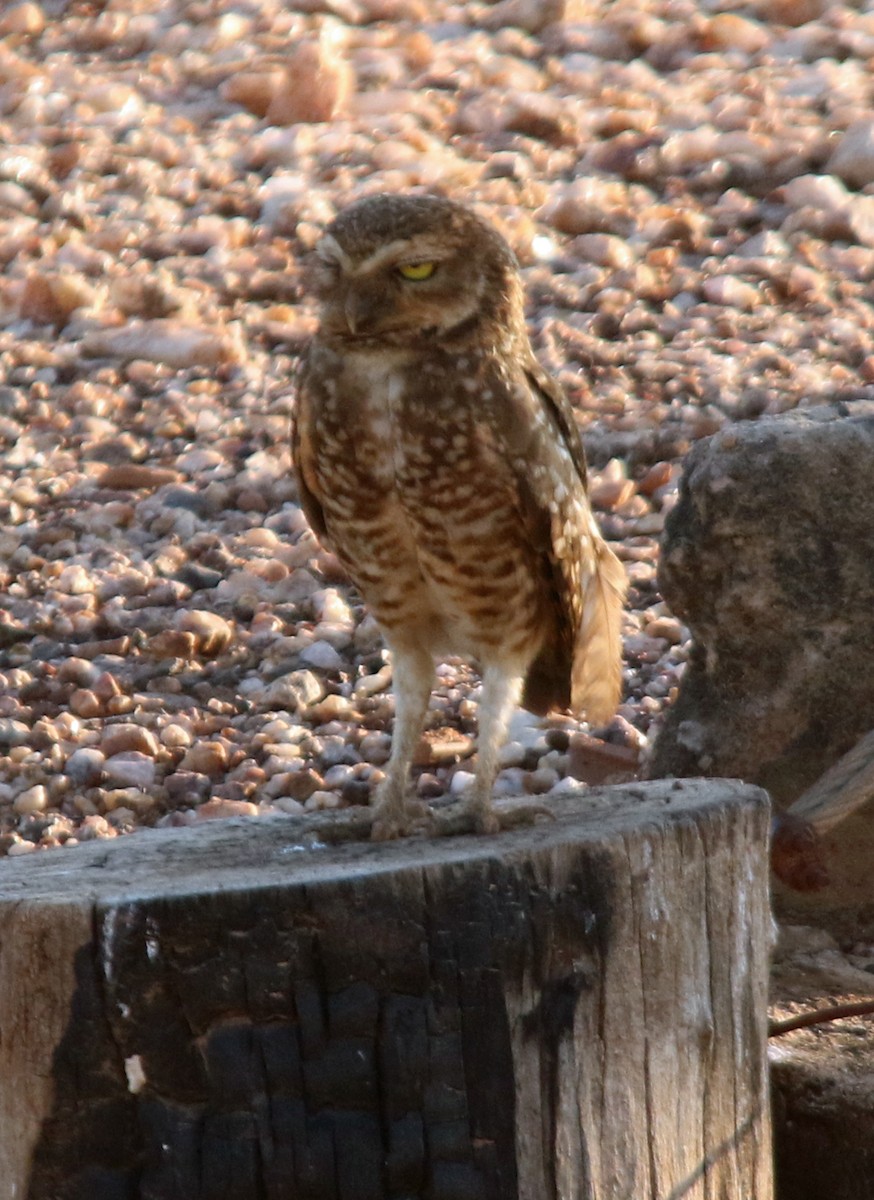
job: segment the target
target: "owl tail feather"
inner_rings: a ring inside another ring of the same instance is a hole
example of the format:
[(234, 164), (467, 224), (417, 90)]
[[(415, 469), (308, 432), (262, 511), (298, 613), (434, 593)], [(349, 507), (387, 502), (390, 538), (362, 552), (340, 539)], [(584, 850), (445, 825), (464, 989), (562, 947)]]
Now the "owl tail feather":
[(606, 724), (614, 714), (621, 695), (621, 618), (627, 586), (627, 578), (623, 565), (598, 534), (594, 539), (595, 568), (585, 587), (582, 616), (578, 629), (574, 650), (571, 686), (571, 706), (576, 713), (583, 712), (591, 725)]

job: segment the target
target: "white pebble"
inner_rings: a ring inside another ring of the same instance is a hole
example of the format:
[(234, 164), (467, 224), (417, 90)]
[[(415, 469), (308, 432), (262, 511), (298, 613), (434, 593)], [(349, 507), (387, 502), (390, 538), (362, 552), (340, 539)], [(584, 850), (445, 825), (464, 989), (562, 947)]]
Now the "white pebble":
[(524, 764), (527, 753), (526, 748), (518, 741), (508, 741), (501, 746), (498, 755), (498, 760), (500, 768), (520, 767)]
[(316, 790), (306, 801), (304, 807), (306, 811), (314, 811), (339, 807), (342, 803), (341, 798), (336, 792), (323, 790)]
[(747, 311), (752, 310), (761, 302), (762, 296), (759, 289), (732, 275), (721, 275), (705, 279), (702, 284), (702, 293), (708, 302)]
[(319, 622), (313, 630), (314, 646), (318, 646), (321, 643), (326, 643), (337, 651), (344, 650), (351, 645), (353, 638), (353, 628), (351, 622), (347, 623), (325, 620)]
[(25, 855), (34, 851), (38, 848), (34, 843), (24, 840), (11, 842), (7, 850), (7, 856), (14, 857)]
[(552, 797), (564, 795), (575, 795), (587, 790), (588, 785), (583, 781), (569, 776), (558, 780), (549, 790), (548, 794)]
[(324, 774), (323, 779), (326, 789), (333, 790), (338, 789), (355, 778), (353, 767), (349, 764), (345, 763), (339, 763), (329, 768)]
[(830, 173), (837, 176), (852, 187), (861, 188), (874, 181), (874, 120), (867, 116), (852, 123), (838, 141), (837, 145), (826, 166)]
[(31, 815), (45, 810), (48, 802), (47, 792), (45, 786), (41, 784), (37, 784), (19, 793), (15, 798), (13, 805), (14, 811), (20, 815)]
[(280, 707), (303, 708), (315, 703), (324, 696), (324, 685), (312, 671), (301, 670), (291, 672), (276, 679), (266, 688), (265, 699), (268, 704), (274, 704)]
[(347, 602), (341, 595), (336, 588), (326, 588), (314, 592), (311, 598), (315, 613), (320, 622), (333, 622), (341, 624), (352, 624), (352, 614)]
[(276, 798), (272, 801), (273, 807), (290, 815), (299, 815), (305, 812), (305, 806), (299, 801), (290, 796), (285, 795)]
[(67, 760), (65, 768), (65, 772), (72, 782), (83, 787), (95, 786), (102, 777), (105, 761), (105, 757), (101, 751), (92, 747), (80, 747), (71, 754)]
[(541, 718), (524, 709), (517, 709), (510, 718), (508, 733), (510, 740), (518, 742), (528, 749), (543, 739), (542, 723)]
[(525, 790), (532, 794), (543, 794), (549, 791), (559, 780), (558, 772), (551, 767), (540, 767), (528, 773), (525, 782)]
[(59, 591), (69, 595), (76, 595), (89, 594), (95, 592), (95, 584), (92, 575), (80, 565), (71, 564), (63, 568), (56, 582), (56, 586)]
[(464, 791), (473, 785), (475, 778), (474, 774), (470, 772), (459, 770), (453, 774), (450, 784), (450, 791), (452, 795), (457, 796), (461, 795)]
[(809, 174), (797, 177), (784, 185), (783, 193), (786, 203), (793, 208), (809, 207), (828, 212), (842, 209), (848, 201), (848, 192), (843, 183), (833, 175), (815, 175)]
[(333, 645), (326, 641), (315, 641), (299, 654), (300, 660), (310, 666), (320, 670), (330, 671), (343, 669), (344, 661)]
[(114, 755), (106, 759), (104, 766), (107, 783), (110, 787), (123, 788), (127, 787), (148, 788), (154, 784), (156, 775), (156, 765), (153, 759), (147, 755), (137, 751), (129, 751)]
[(188, 729), (181, 725), (174, 723), (170, 723), (161, 730), (160, 736), (160, 740), (163, 745), (169, 748), (188, 748), (192, 743), (192, 736)]
[(493, 790), (493, 794), (498, 797), (515, 796), (523, 795), (526, 790), (525, 785), (526, 772), (518, 766), (513, 766), (500, 771), (496, 778)]
[(391, 737), (386, 733), (373, 731), (367, 733), (363, 736), (359, 745), (359, 753), (364, 760), (375, 765), (381, 765), (388, 761), (391, 750)]
[(82, 351), (86, 357), (104, 357), (117, 358), (127, 361), (138, 359), (161, 363), (176, 369), (197, 365), (213, 367), (227, 360), (240, 356), (228, 332), (169, 319), (145, 320), (134, 320), (121, 327), (94, 330), (86, 334), (81, 343)]

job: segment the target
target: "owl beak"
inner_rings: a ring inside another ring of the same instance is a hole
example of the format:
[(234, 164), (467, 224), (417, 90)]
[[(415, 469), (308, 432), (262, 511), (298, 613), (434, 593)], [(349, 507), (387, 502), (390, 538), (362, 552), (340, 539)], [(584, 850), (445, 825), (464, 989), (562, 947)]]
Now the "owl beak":
[(366, 292), (354, 290), (347, 294), (344, 304), (344, 316), (349, 331), (353, 336), (365, 333), (373, 328), (381, 316), (381, 307), (379, 297), (367, 294)]
[(366, 320), (366, 304), (362, 302), (363, 298), (354, 292), (350, 292), (345, 299), (344, 311), (347, 327), (353, 336), (357, 334), (361, 326)]

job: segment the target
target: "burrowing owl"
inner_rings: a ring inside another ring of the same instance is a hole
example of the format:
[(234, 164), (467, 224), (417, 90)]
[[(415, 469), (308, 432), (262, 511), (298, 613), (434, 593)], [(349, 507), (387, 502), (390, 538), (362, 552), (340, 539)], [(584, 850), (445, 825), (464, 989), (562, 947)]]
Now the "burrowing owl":
[(625, 572), (596, 527), (587, 496), (585, 456), (572, 411), (562, 391), (537, 363), (525, 330), (521, 281), (513, 253), (499, 233), (470, 209), (444, 198), (379, 194), (351, 205), (330, 224), (316, 251), (315, 290), (322, 304), (321, 320), (301, 372), (294, 435), (294, 455), (301, 501), (314, 533), (341, 560), (375, 617), (392, 654), (396, 711), (391, 757), (375, 799), (374, 838), (403, 834), (418, 808), (407, 799), (410, 766), (430, 697), (436, 659), (448, 654), (472, 657), (482, 674), (477, 768), (469, 806), (476, 827), (487, 832), (499, 828), (491, 797), (499, 750), (516, 703), (542, 715), (552, 708), (569, 708), (597, 724), (610, 718), (618, 701), (620, 685), (620, 617), (625, 587)]

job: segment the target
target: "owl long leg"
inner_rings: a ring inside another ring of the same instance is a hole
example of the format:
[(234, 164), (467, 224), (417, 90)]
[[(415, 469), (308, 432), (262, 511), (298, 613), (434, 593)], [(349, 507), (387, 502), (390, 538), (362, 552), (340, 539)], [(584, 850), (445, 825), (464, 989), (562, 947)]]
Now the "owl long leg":
[(430, 653), (418, 647), (399, 647), (392, 644), (393, 666), (393, 689), (395, 700), (395, 718), (391, 753), (387, 767), (387, 773), (374, 798), (374, 818), (371, 837), (375, 840), (388, 840), (408, 833), (413, 818), (427, 813), (427, 806), (417, 805), (407, 798), (411, 763), (423, 726), (434, 678), (434, 665)]
[(506, 737), (510, 717), (519, 700), (522, 686), (522, 672), (508, 669), (506, 665), (489, 664), (484, 667), (482, 678), (482, 696), (479, 709), (478, 763), (472, 792), (466, 806), (477, 832), (490, 833), (497, 832), (501, 826), (493, 806), (492, 793), (498, 766), (498, 753)]

